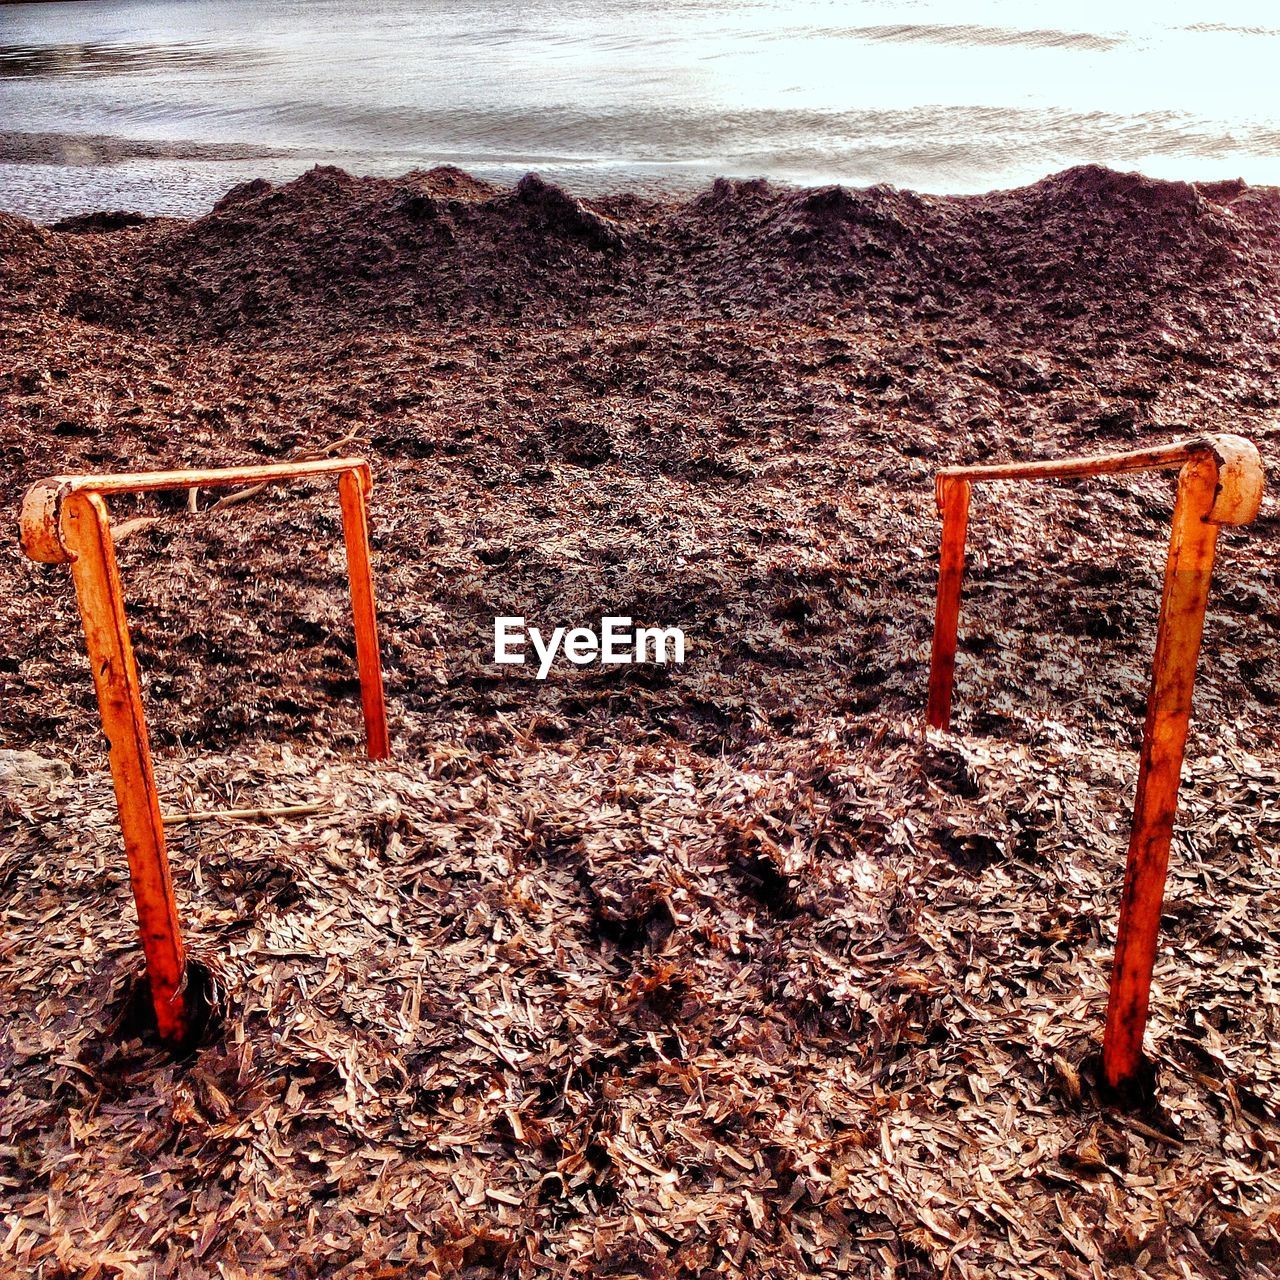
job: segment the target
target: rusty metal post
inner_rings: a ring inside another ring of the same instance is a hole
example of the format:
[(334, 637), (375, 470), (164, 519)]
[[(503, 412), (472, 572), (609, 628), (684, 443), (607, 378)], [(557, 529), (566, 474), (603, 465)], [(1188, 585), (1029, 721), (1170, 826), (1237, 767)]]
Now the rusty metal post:
[(136, 666), (127, 626), (123, 594), (105, 502), (95, 493), (71, 493), (61, 506), (61, 542), (69, 556), (103, 728), (109, 747), (109, 759), (159, 1036), (169, 1044), (181, 1044), (191, 1031), (184, 993), (185, 953), (180, 932)]
[(345, 540), (368, 755), (373, 760), (387, 759), (390, 754), (384, 691), (377, 628), (368, 525), (367, 497), (372, 485), (368, 465), (340, 474), (339, 490)]
[(1111, 1088), (1122, 1088), (1135, 1081), (1140, 1067), (1172, 835), (1196, 671), (1219, 528), (1208, 519), (1214, 505), (1219, 469), (1211, 457), (1189, 461), (1180, 471), (1159, 619), (1109, 998), (1103, 1055), (1104, 1076)]
[(936, 497), (943, 524), (926, 722), (932, 727), (946, 729), (950, 723), (958, 629), (958, 620), (965, 560), (965, 547), (971, 486), (967, 480), (939, 474), (936, 486)]

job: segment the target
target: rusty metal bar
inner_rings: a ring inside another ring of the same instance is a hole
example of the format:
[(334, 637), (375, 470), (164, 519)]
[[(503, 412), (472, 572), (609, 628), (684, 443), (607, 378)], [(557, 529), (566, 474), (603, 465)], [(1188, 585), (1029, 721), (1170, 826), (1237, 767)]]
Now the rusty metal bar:
[(343, 472), (338, 480), (347, 557), (368, 753), (371, 759), (386, 759), (390, 754), (372, 578), (367, 508), (367, 494), (372, 486), (368, 465)]
[(1188, 461), (1214, 450), (1216, 441), (1239, 437), (1203, 436), (1142, 450), (1114, 454), (997, 464), (980, 464), (942, 469), (938, 478), (978, 480), (1083, 478), (1105, 475), (1157, 470), (1178, 470)]
[(1117, 1089), (1135, 1078), (1141, 1061), (1164, 890), (1199, 651), (1220, 525), (1205, 518), (1213, 506), (1218, 468), (1208, 459), (1198, 458), (1187, 463), (1180, 472), (1160, 612), (1109, 998), (1103, 1058), (1106, 1081)]
[(1254, 444), (1231, 434), (1195, 438), (1154, 449), (1100, 457), (944, 469), (938, 476), (937, 496), (944, 527), (927, 723), (943, 729), (949, 725), (960, 580), (963, 568), (965, 526), (957, 486), (981, 480), (1046, 479), (1093, 476), (1145, 470), (1180, 470), (1148, 701), (1104, 1037), (1103, 1072), (1108, 1086), (1120, 1091), (1132, 1086), (1139, 1075), (1171, 841), (1202, 631), (1219, 527), (1251, 523), (1259, 509), (1265, 475)]
[(136, 663), (131, 644), (105, 494), (268, 483), (321, 475), (337, 475), (342, 509), (368, 747), (371, 759), (387, 758), (389, 750), (368, 538), (367, 496), (372, 484), (367, 462), (350, 458), (238, 468), (100, 476), (60, 476), (39, 482), (27, 491), (21, 517), (21, 542), (28, 557), (45, 563), (70, 563), (105, 735), (159, 1037), (172, 1045), (182, 1045), (192, 1032), (193, 1012), (186, 997), (186, 960), (171, 877)]
[(123, 594), (105, 502), (94, 492), (71, 493), (62, 511), (62, 539), (68, 553), (108, 750), (109, 760), (159, 1035), (166, 1041), (179, 1042), (186, 1038), (189, 1021), (184, 994), (185, 956), (171, 878), (137, 670), (126, 621)]
[(124, 473), (55, 476), (40, 482), (35, 488), (53, 487), (64, 493), (83, 490), (102, 494), (148, 492), (196, 488), (216, 488), (265, 483), (345, 472), (367, 464), (361, 459), (346, 457), (224, 468)]
[(950, 719), (961, 593), (965, 559), (965, 546), (971, 486), (967, 479), (941, 475), (937, 479), (937, 501), (943, 520), (942, 538), (927, 712), (927, 721), (932, 727), (946, 728)]

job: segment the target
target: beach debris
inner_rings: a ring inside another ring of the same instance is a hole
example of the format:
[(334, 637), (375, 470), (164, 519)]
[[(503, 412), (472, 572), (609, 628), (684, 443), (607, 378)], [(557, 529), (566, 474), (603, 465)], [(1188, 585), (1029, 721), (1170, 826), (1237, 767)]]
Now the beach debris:
[(72, 777), (72, 770), (65, 761), (44, 757), (33, 751), (8, 749), (0, 749), (0, 792), (12, 794), (31, 792), (52, 796), (65, 789)]
[(162, 813), (162, 821), (166, 826), (213, 821), (219, 822), (258, 821), (276, 818), (309, 816), (326, 810), (323, 804), (312, 803), (288, 805), (216, 810), (191, 810)]
[[(396, 713), (396, 760), (363, 759), (336, 512), (310, 485), (206, 521), (181, 516), (182, 494), (113, 501), (113, 516), (166, 515), (120, 550), (166, 810), (326, 805), (292, 820), (179, 823), (166, 832), (192, 953), (222, 962), (223, 1026), (182, 1059), (159, 1050), (130, 1012), (147, 997), (91, 685), (64, 576), (0, 538), (0, 741), (77, 765), (65, 796), (0, 804), (0, 1269), (18, 1275), (432, 1277), (970, 1278), (1262, 1280), (1280, 1273), (1280, 745), (1275, 493), (1250, 528), (1224, 531), (1206, 626), (1147, 1036), (1155, 1096), (1137, 1113), (1101, 1099), (1097, 1063), (1122, 876), (1117, 846), (1129, 817), (1173, 492), (1164, 474), (1011, 486), (970, 528), (955, 732), (921, 731), (937, 570), (934, 474), (953, 462), (1116, 452), (1205, 430), (1249, 435), (1268, 459), (1280, 448), (1280, 195), (1268, 188), (1161, 182), (1089, 167), (1013, 191), (958, 198), (728, 182), (712, 201), (627, 195), (582, 201), (624, 229), (624, 247), (600, 253), (459, 172), (251, 184), (210, 216), (77, 237), (0, 215), (1, 500), (12, 511), (31, 481), (56, 472), (279, 461), (357, 428), (379, 479), (373, 520), (388, 697)], [(606, 607), (687, 630), (684, 668), (554, 668), (544, 683), (489, 664), (495, 614), (588, 621)], [(410, 192), (431, 197), (431, 219), (397, 208)]]
[[(1259, 798), (1276, 813), (1280, 778), (1225, 744), (1218, 758), (1189, 759), (1184, 816), (1192, 849), (1176, 863), (1179, 940), (1153, 995), (1160, 1102), (1135, 1114), (1100, 1106), (1090, 1059), (1098, 1046), (1117, 865), (1109, 824), (1133, 772), (1126, 752), (1087, 734), (1027, 747), (978, 733), (921, 736), (915, 723), (869, 717), (813, 725), (813, 736), (720, 756), (677, 741), (606, 745), (510, 736), (468, 748), (463, 727), (432, 725), (437, 744), (381, 765), (316, 747), (268, 743), (156, 760), (162, 794), (179, 799), (251, 793), (272, 807), (315, 796), (326, 811), (276, 825), (204, 824), (171, 832), (185, 925), (223, 961), (225, 1028), (188, 1061), (176, 1063), (133, 1032), (108, 1033), (134, 947), (119, 867), (99, 870), (115, 818), (106, 771), (86, 773), (68, 805), (0, 824), (0, 876), (12, 876), (0, 973), (12, 1020), (0, 1114), (11, 1254), (23, 1264), (93, 1242), (121, 1213), (116, 1247), (161, 1252), (175, 1280), (192, 1255), (266, 1273), (293, 1243), (321, 1273), (462, 1274), (463, 1239), (491, 1234), (532, 1277), (562, 1274), (587, 1251), (606, 1273), (646, 1275), (633, 1260), (646, 1241), (675, 1277), (719, 1265), (729, 1277), (856, 1276), (862, 1258), (905, 1275), (995, 1273), (1091, 1280), (1076, 1246), (1132, 1259), (1134, 1280), (1168, 1280), (1167, 1258), (1189, 1258), (1194, 1276), (1262, 1275), (1274, 1254), (1280, 1068), (1271, 1045), (1280, 1002), (1274, 974), (1276, 866), (1243, 867), (1213, 851), (1214, 832), (1247, 826)], [(980, 871), (943, 857), (929, 832), (947, 822), (986, 832), (1001, 849)], [(777, 849), (787, 858), (790, 893), (762, 892), (757, 869)], [(972, 776), (967, 797), (932, 783), (951, 760)], [(1089, 754), (1091, 777), (1070, 776), (1060, 753), (1071, 743)], [(41, 1230), (68, 1200), (77, 1206), (53, 1235)]]

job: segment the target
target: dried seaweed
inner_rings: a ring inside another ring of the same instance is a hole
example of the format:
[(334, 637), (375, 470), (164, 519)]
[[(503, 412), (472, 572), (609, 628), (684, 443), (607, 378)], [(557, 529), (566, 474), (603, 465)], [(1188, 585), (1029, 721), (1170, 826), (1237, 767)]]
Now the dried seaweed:
[[(169, 827), (178, 898), (221, 1013), (190, 1057), (175, 1063), (147, 1039), (127, 878), (67, 576), (0, 549), (0, 736), (33, 757), (0, 758), (0, 1270), (26, 1276), (1255, 1276), (1280, 1275), (1280, 774), (1274, 497), (1253, 529), (1225, 535), (1202, 664), (1149, 1031), (1155, 1075), (1146, 1105), (1121, 1111), (1098, 1096), (1095, 1072), (1170, 496), (1166, 480), (996, 488), (975, 503), (953, 736), (921, 730), (937, 530), (930, 478), (943, 462), (1106, 448), (1211, 428), (1241, 431), (1275, 454), (1275, 193), (1161, 184), (1085, 170), (1018, 192), (966, 200), (724, 184), (689, 203), (574, 202), (536, 182), (507, 194), (447, 173), (374, 183), (332, 174), (234, 193), (209, 219), (71, 234), (1, 218), (5, 505), (42, 473), (299, 455), (355, 434), (375, 466), (374, 524), (396, 762), (363, 762), (334, 501), (316, 491), (192, 515), (183, 501), (122, 504), (119, 517), (159, 516), (120, 548), (166, 811), (315, 806), (289, 816)], [(688, 630), (691, 658), (683, 669), (555, 670), (545, 683), (488, 663), (494, 613), (579, 624), (615, 610)]]

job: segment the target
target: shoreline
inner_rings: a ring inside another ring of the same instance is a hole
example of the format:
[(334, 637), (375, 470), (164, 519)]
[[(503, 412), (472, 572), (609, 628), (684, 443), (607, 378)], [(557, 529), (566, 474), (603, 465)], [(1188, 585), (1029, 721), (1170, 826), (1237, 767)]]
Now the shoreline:
[[(355, 156), (341, 152), (317, 153), (313, 148), (186, 140), (147, 140), (107, 134), (90, 135), (0, 130), (0, 165), (74, 170), (87, 180), (97, 171), (121, 171), (147, 162), (175, 166), (191, 180), (191, 165), (199, 168), (198, 196), (176, 197), (185, 207), (147, 210), (130, 206), (128, 200), (109, 200), (90, 207), (61, 207), (51, 215), (32, 218), (43, 224), (123, 207), (148, 217), (198, 218), (204, 216), (228, 188), (261, 179), (285, 186), (313, 169), (338, 169), (351, 177), (390, 182), (416, 174), (461, 167), (496, 186), (515, 186), (522, 174), (539, 173), (577, 198), (590, 201), (631, 196), (664, 203), (691, 199), (717, 182), (765, 182), (779, 190), (805, 190), (839, 186), (852, 192), (882, 187), (936, 200), (970, 200), (1027, 190), (1068, 171), (1093, 169), (1119, 173), (1148, 182), (1222, 189), (1276, 190), (1269, 184), (1253, 184), (1227, 174), (1213, 179), (1155, 178), (1139, 170), (1112, 170), (1103, 165), (1080, 164), (1071, 169), (1053, 170), (1025, 182), (978, 191), (946, 192), (883, 183), (869, 184), (812, 175), (791, 180), (745, 175), (716, 175), (655, 161), (652, 166), (663, 174), (646, 180), (625, 164), (606, 165), (592, 172), (589, 163), (547, 156), (538, 161), (502, 159), (457, 166), (444, 157), (428, 157), (397, 170), (393, 162), (380, 161), (371, 170)], [(223, 177), (224, 165), (274, 161), (269, 174), (248, 171)], [(131, 191), (147, 191), (148, 176), (142, 171), (128, 183)], [(65, 204), (66, 195), (40, 196), (42, 209)], [(579, 170), (577, 182), (560, 176), (566, 168)], [(6, 205), (0, 182), (0, 209), (26, 217)], [(601, 176), (616, 168), (618, 183)]]

